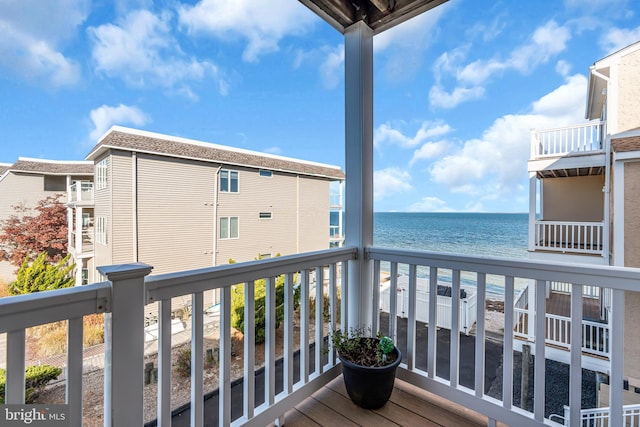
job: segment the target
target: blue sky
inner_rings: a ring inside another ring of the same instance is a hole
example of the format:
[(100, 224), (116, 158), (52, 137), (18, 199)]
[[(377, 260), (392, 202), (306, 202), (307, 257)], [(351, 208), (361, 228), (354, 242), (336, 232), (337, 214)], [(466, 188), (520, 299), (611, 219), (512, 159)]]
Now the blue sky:
[[(344, 64), (343, 37), (295, 0), (201, 0), (197, 1), (103, 0), (0, 0), (0, 162), (11, 163), (21, 157), (67, 160), (81, 160), (112, 124), (331, 164), (344, 167)], [(611, 52), (640, 40), (640, 3), (636, 0), (554, 0), (520, 1), (452, 0), (442, 6), (375, 37), (375, 110), (375, 210), (380, 211), (440, 211), (527, 212), (528, 204), (527, 164), (530, 129), (569, 125), (584, 121), (588, 66)]]

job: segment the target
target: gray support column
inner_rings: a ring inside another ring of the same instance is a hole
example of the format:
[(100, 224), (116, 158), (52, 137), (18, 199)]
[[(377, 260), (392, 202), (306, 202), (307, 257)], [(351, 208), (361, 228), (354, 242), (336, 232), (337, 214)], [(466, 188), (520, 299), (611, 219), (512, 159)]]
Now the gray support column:
[(354, 262), (349, 263), (348, 278), (348, 290), (349, 294), (348, 307), (349, 326), (371, 326), (373, 309), (372, 304), (372, 263), (364, 258), (364, 248), (373, 243), (373, 32), (365, 23), (359, 22), (345, 30), (345, 126), (346, 130), (345, 153), (346, 174), (345, 209), (345, 229), (346, 245), (358, 247), (358, 259)]

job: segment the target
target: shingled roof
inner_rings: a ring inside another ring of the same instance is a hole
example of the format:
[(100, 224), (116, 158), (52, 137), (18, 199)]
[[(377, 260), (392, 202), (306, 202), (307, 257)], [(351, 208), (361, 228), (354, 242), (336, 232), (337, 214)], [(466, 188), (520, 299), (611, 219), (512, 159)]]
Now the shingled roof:
[(99, 142), (85, 159), (94, 160), (109, 149), (116, 149), (210, 162), (229, 165), (250, 167), (312, 176), (335, 180), (342, 180), (346, 177), (338, 166), (329, 165), (262, 153), (204, 142), (120, 127), (114, 126)]
[(0, 166), (0, 175), (7, 171), (12, 171), (28, 173), (33, 173), (49, 175), (86, 175), (90, 176), (94, 174), (94, 167), (93, 162), (83, 161), (64, 161), (24, 158), (21, 157), (16, 162), (8, 167)]

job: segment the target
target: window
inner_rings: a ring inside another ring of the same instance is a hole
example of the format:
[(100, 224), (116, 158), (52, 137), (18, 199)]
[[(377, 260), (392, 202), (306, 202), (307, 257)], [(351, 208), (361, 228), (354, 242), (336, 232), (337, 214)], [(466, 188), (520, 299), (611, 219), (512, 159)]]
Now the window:
[(220, 170), (220, 182), (219, 187), (221, 192), (239, 193), (239, 173), (236, 171), (224, 170)]
[(272, 178), (272, 171), (260, 169), (259, 172), (259, 176), (264, 177)]
[(97, 216), (96, 219), (96, 242), (104, 245), (107, 245), (107, 217)]
[(272, 213), (270, 212), (260, 212), (259, 214), (259, 218), (262, 219), (271, 219), (272, 217)]
[(221, 217), (220, 220), (220, 234), (219, 232), (220, 239), (237, 239), (239, 236), (239, 221), (238, 217)]
[(83, 268), (82, 271), (82, 285), (87, 285), (89, 282), (89, 271), (87, 268)]
[(44, 191), (55, 191), (66, 192), (66, 176), (54, 176), (44, 175)]
[(96, 164), (96, 189), (100, 190), (101, 189), (106, 189), (108, 186), (108, 173), (109, 159), (105, 158)]

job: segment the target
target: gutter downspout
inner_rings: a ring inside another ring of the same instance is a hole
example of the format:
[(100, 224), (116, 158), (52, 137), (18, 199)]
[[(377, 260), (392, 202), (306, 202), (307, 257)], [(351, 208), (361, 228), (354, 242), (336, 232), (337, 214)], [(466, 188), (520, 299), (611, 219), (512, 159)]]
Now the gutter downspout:
[[(213, 266), (217, 266), (217, 243), (219, 230), (218, 229), (218, 223), (217, 219), (218, 207), (219, 181), (219, 173), (221, 169), (222, 165), (220, 165), (216, 170), (214, 176), (215, 176), (214, 189), (213, 214), (213, 242), (212, 249), (213, 253), (212, 256)], [(212, 305), (216, 304), (220, 301), (219, 294), (219, 289), (215, 289), (213, 293), (213, 298)]]
[(133, 222), (132, 226), (133, 236), (133, 256), (134, 262), (139, 262), (139, 244), (138, 239), (139, 235), (138, 224), (138, 214), (137, 171), (138, 167), (137, 160), (137, 152), (132, 152), (132, 207), (133, 213), (132, 211)]
[(214, 224), (213, 229), (214, 229), (213, 238), (213, 266), (217, 266), (217, 248), (218, 230), (217, 215), (218, 209), (219, 177), (219, 173), (222, 167), (221, 165), (216, 169), (215, 176), (213, 209), (213, 220)]

